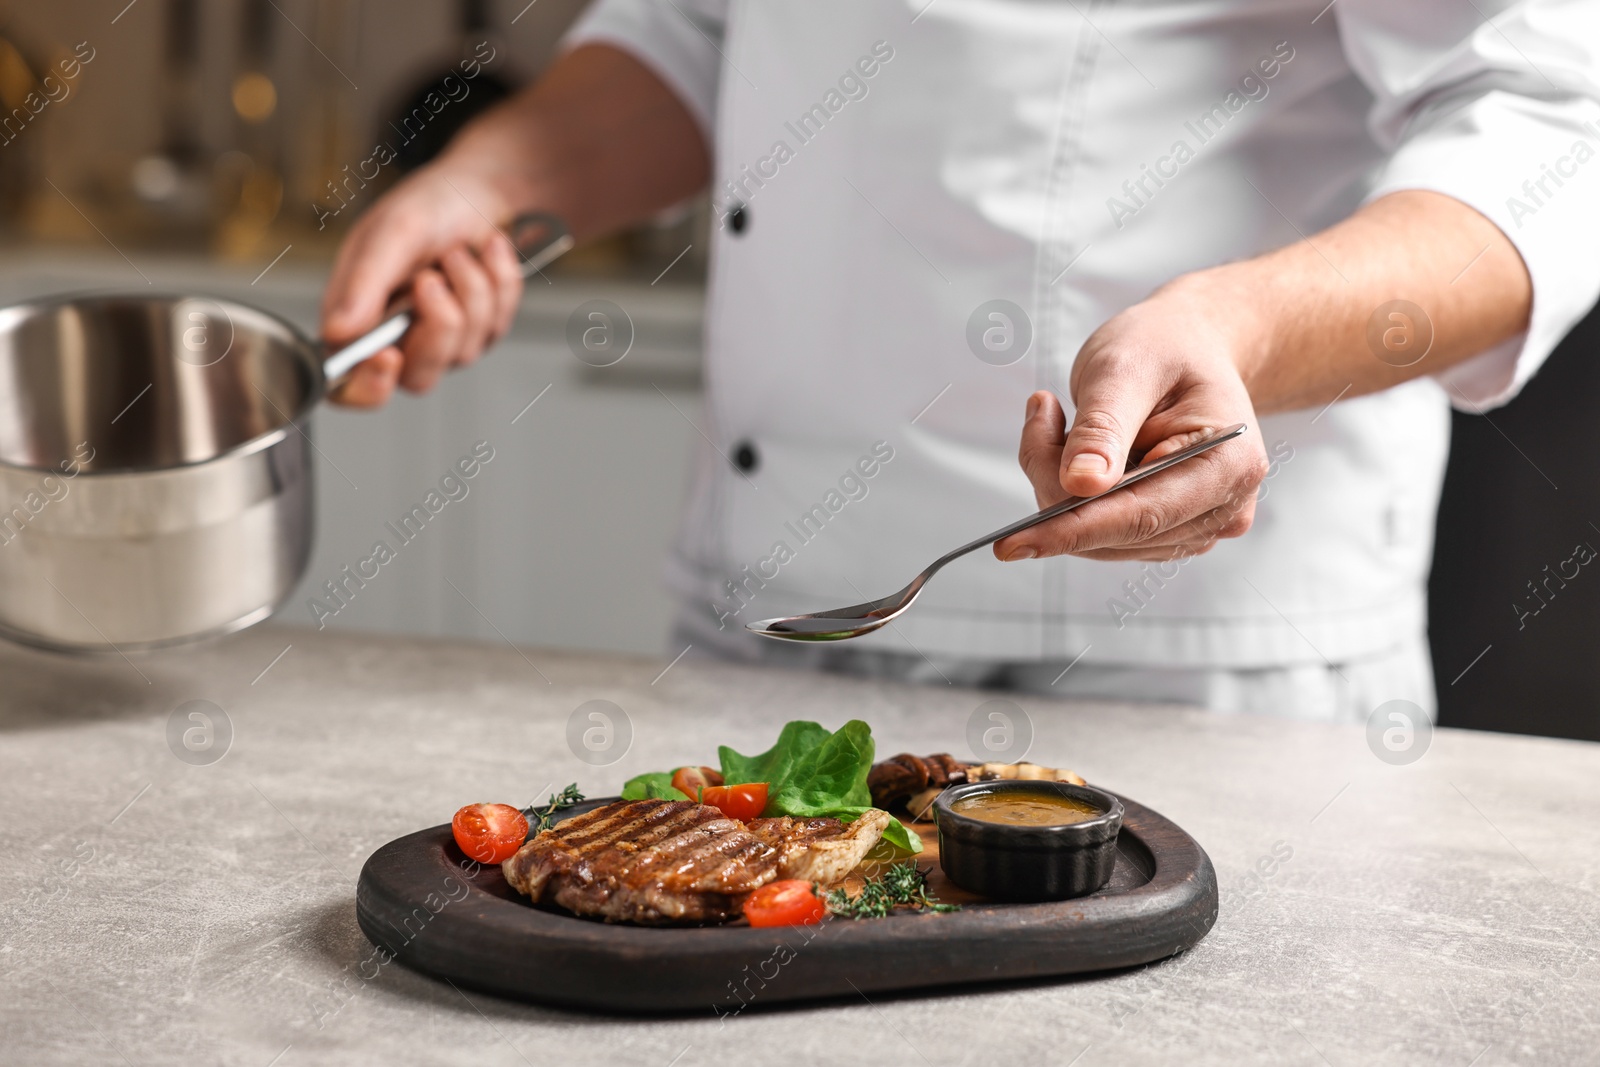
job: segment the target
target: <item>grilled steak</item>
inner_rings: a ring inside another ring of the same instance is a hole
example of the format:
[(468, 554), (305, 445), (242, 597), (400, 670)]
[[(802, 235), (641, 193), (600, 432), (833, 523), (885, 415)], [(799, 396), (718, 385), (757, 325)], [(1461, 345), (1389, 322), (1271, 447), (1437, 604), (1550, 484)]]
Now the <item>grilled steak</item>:
[(649, 925), (712, 923), (737, 917), (745, 896), (776, 878), (801, 878), (828, 885), (841, 880), (879, 839), (890, 817), (873, 808), (848, 825), (832, 818), (777, 818), (753, 820), (749, 826), (724, 816), (719, 809), (691, 802), (648, 799), (613, 803), (563, 821), (534, 837), (501, 866), (509, 885), (536, 901), (549, 900), (578, 914)]
[(655, 925), (715, 922), (738, 916), (743, 897), (776, 877), (778, 869), (777, 849), (716, 809), (688, 801), (646, 800), (616, 802), (564, 821), (534, 837), (502, 865), (507, 882), (536, 901), (546, 898), (578, 914), (598, 916), (610, 921)]
[(778, 879), (807, 879), (825, 887), (841, 881), (879, 840), (889, 821), (888, 813), (874, 808), (847, 825), (836, 818), (802, 818), (782, 817), (753, 820), (749, 825), (750, 832), (776, 849), (778, 863)]

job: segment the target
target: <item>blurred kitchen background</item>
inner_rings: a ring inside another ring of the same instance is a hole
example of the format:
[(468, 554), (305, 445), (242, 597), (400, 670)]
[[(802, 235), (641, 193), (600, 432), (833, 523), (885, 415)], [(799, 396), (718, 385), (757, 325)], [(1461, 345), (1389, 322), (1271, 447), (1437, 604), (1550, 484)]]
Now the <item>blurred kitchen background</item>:
[[(540, 73), (583, 0), (56, 0), (0, 5), (0, 302), (74, 290), (131, 288), (213, 293), (265, 306), (315, 334), (317, 306), (332, 253), (350, 220), (475, 113)], [(383, 524), (409, 510), (476, 441), (488, 440), (496, 452), (464, 503), (452, 506), (327, 625), (667, 655), (670, 606), (660, 584), (661, 561), (674, 532), (699, 417), (699, 344), (708, 212), (698, 203), (629, 233), (577, 249), (528, 290), (514, 333), (470, 373), (454, 374), (428, 399), (401, 397), (380, 413), (316, 412), (320, 525), (307, 580), (279, 617), (310, 625), (307, 598), (383, 536)], [(1530, 589), (1581, 542), (1600, 547), (1600, 482), (1591, 460), (1600, 448), (1600, 368), (1593, 357), (1600, 321), (1590, 318), (1516, 403), (1486, 416), (1458, 415), (1432, 585), (1434, 655), (1444, 724), (1599, 739), (1600, 579), (1584, 571), (1529, 617)], [(465, 58), (490, 56), (466, 96), (445, 106), (364, 189), (336, 196), (333, 188), (395, 132), (423, 95)], [(579, 304), (598, 297), (622, 306), (634, 324), (634, 348), (615, 367), (590, 368), (565, 343), (566, 319)]]

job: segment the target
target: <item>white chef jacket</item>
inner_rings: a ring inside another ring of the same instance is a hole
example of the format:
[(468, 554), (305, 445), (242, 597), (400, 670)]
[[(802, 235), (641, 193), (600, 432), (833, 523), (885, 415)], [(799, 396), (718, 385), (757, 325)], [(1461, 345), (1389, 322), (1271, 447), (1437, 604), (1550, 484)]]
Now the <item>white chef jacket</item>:
[[(1600, 77), (1600, 3), (1470, 0), (1154, 0), (1137, 3), (1031, 0), (599, 0), (568, 41), (608, 43), (633, 53), (680, 96), (715, 144), (715, 229), (705, 341), (705, 447), (669, 581), (735, 635), (752, 619), (840, 606), (889, 593), (943, 551), (1035, 510), (1016, 452), (1026, 395), (1043, 387), (1066, 399), (1073, 357), (1095, 327), (1179, 274), (1278, 248), (1344, 218), (1365, 201), (1398, 189), (1435, 189), (1473, 206), (1511, 237), (1532, 274), (1534, 297), (1529, 331), (1442, 374), (1329, 406), (1260, 420), (1273, 465), (1251, 532), (1181, 566), (1060, 559), (1003, 564), (980, 552), (947, 567), (896, 628), (862, 640), (932, 655), (1237, 668), (1351, 660), (1416, 640), (1425, 629), (1425, 585), (1452, 403), (1476, 411), (1511, 398), (1600, 293)], [(967, 337), (975, 309), (998, 298), (1023, 308), (1032, 343), (1016, 362), (979, 359)]]

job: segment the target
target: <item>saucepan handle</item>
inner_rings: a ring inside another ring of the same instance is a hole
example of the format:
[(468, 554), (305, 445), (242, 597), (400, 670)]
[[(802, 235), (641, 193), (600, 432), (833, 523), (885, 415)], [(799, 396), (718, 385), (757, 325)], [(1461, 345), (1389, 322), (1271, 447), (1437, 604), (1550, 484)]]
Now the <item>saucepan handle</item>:
[[(574, 240), (564, 223), (554, 215), (542, 212), (527, 212), (516, 217), (505, 231), (521, 259), (521, 272), (524, 278), (531, 277), (571, 248)], [(399, 341), (410, 327), (412, 321), (410, 297), (406, 297), (396, 304), (393, 313), (372, 330), (328, 356), (324, 362), (325, 380), (331, 387), (362, 362)]]

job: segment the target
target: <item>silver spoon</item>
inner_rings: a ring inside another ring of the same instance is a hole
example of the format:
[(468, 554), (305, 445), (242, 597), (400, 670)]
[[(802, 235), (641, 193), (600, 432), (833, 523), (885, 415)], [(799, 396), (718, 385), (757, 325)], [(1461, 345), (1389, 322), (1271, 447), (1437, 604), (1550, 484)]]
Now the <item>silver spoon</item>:
[(1099, 499), (1209, 450), (1244, 433), (1247, 427), (1241, 423), (1219, 432), (1215, 435), (1134, 470), (1105, 492), (1090, 497), (1072, 497), (973, 541), (942, 556), (922, 571), (903, 590), (881, 599), (827, 611), (764, 620), (745, 624), (748, 630), (769, 638), (796, 641), (831, 641), (858, 637), (884, 626), (908, 609), (934, 574), (948, 563), (977, 549), (1063, 514), (1091, 501)]

